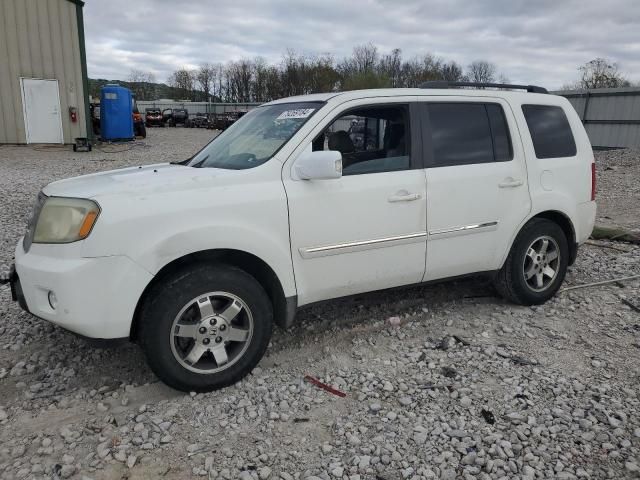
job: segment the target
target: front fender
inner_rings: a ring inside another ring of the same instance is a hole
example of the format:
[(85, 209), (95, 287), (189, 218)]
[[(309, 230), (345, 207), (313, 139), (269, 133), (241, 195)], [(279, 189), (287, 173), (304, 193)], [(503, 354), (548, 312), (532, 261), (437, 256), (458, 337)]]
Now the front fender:
[(142, 187), (125, 192), (116, 192), (96, 197), (103, 210), (92, 232), (83, 245), (83, 257), (126, 255), (154, 275), (170, 262), (193, 253), (218, 249), (232, 249), (246, 252), (259, 258), (270, 266), (280, 281), (286, 296), (296, 296), (290, 246), (287, 201), (280, 177), (281, 163), (269, 162), (255, 168), (241, 171), (227, 171), (212, 169), (188, 169), (166, 173), (167, 179), (146, 178)]
[(155, 276), (163, 267), (176, 260), (194, 253), (219, 249), (226, 249), (237, 250), (254, 255), (262, 260), (271, 267), (281, 283), (285, 296), (289, 297), (296, 295), (296, 291), (290, 252), (288, 243), (284, 244), (276, 238), (257, 230), (238, 225), (216, 225), (178, 232), (156, 242), (143, 251), (135, 260)]

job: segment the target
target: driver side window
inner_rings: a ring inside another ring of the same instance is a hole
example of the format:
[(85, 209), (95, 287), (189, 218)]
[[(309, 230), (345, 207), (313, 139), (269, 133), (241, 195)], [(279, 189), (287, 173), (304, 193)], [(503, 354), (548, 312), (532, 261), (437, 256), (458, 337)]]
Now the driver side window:
[(345, 112), (331, 123), (313, 142), (312, 147), (313, 151), (330, 150), (340, 151), (343, 159), (343, 175), (351, 175), (406, 170), (410, 169), (409, 144), (410, 134), (408, 105), (379, 105), (381, 106), (361, 107)]

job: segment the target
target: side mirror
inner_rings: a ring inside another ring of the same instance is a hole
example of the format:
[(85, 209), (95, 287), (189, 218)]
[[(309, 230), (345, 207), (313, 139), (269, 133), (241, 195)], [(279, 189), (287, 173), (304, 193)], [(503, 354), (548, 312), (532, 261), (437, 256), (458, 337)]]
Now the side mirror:
[(313, 151), (303, 153), (296, 161), (294, 167), (296, 175), (301, 179), (305, 180), (336, 179), (342, 177), (342, 156), (340, 152), (330, 150), (328, 151)]

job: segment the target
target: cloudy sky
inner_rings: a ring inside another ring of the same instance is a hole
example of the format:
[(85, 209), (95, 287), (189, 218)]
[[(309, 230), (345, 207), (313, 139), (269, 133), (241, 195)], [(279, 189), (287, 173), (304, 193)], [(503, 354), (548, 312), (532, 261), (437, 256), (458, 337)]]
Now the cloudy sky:
[(294, 0), (85, 0), (85, 26), (89, 76), (93, 78), (126, 79), (132, 68), (153, 72), (158, 80), (165, 82), (170, 72), (179, 67), (194, 67), (203, 62), (223, 62), (260, 56), (271, 62), (278, 62), (286, 49), (293, 49), (300, 53), (331, 53), (338, 59), (350, 53), (354, 45), (373, 42), (382, 54), (400, 47), (405, 58), (429, 52), (464, 65), (475, 59), (490, 60), (514, 83), (534, 83), (555, 89), (578, 78), (577, 66), (600, 55), (619, 63), (622, 72), (633, 81), (640, 81), (640, 0)]

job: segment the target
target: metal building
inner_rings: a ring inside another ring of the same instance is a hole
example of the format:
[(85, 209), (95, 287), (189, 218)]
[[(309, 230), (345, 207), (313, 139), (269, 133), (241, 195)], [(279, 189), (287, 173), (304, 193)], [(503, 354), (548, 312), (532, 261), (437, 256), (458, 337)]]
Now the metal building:
[(574, 91), (553, 92), (565, 97), (571, 102), (584, 124), (592, 145), (597, 148), (640, 148), (640, 88), (635, 87), (627, 88), (608, 88)]
[(83, 9), (84, 3), (80, 0), (1, 0), (0, 5), (0, 143), (72, 143), (76, 137), (86, 137), (88, 130), (88, 84), (84, 40)]

